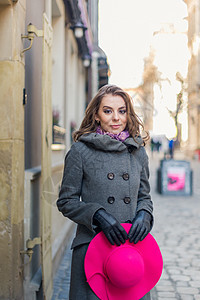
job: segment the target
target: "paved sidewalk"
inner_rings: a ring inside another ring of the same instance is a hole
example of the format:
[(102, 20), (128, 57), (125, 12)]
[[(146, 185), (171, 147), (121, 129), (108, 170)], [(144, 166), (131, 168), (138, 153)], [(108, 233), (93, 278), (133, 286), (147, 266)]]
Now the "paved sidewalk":
[(53, 287), (53, 293), (52, 300), (68, 300), (70, 279), (71, 261), (72, 251), (70, 248), (72, 239), (71, 239), (62, 259), (60, 265), (54, 278)]
[[(152, 291), (152, 300), (172, 300), (176, 299), (185, 300), (200, 300), (200, 236), (199, 232), (200, 228), (200, 162), (191, 162), (191, 166), (193, 170), (193, 195), (185, 197), (169, 196), (164, 196), (159, 194), (155, 191), (156, 179), (156, 171), (159, 165), (158, 157), (150, 160), (151, 177), (150, 178), (152, 190), (152, 198), (154, 202), (154, 213), (155, 221), (152, 233), (159, 245), (163, 256), (164, 264), (164, 269), (160, 280), (156, 286)], [(65, 254), (54, 280), (54, 292), (52, 300), (68, 300), (70, 270), (71, 250), (67, 248)]]

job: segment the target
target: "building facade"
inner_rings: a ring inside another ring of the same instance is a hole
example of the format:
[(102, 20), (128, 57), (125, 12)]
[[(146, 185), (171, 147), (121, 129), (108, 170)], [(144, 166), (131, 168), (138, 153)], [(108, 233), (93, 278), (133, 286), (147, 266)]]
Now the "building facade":
[(98, 44), (98, 1), (72, 0), (0, 0), (0, 105), (1, 109), (0, 134), (0, 184), (1, 188), (0, 213), (0, 299), (51, 299), (53, 278), (65, 248), (74, 230), (74, 224), (65, 218), (57, 211), (56, 202), (62, 176), (64, 158), (72, 142), (71, 133), (80, 125), (87, 103), (102, 84), (102, 72), (98, 61), (102, 58), (105, 75), (103, 84), (106, 83), (108, 67), (105, 53), (100, 49), (96, 55)]
[(132, 100), (133, 106), (137, 114), (142, 121), (144, 125), (145, 130), (149, 132), (151, 132), (153, 128), (154, 105), (154, 86), (157, 81), (157, 69), (154, 64), (154, 56), (152, 52), (150, 52), (148, 58), (147, 56), (144, 60), (144, 67), (142, 79), (142, 84), (135, 88), (124, 89), (130, 94)]
[(187, 5), (188, 13), (188, 46), (190, 54), (189, 62), (188, 67), (188, 133), (189, 131), (188, 138), (188, 154), (193, 155), (198, 151), (200, 151), (200, 0), (186, 0), (184, 1)]

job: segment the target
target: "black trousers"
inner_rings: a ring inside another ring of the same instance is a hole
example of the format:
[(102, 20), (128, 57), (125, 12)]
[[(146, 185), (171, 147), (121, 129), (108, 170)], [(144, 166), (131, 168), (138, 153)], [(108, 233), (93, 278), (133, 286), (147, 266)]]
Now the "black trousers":
[[(94, 293), (86, 281), (86, 278), (84, 270), (84, 261), (85, 255), (89, 244), (85, 244), (78, 247), (74, 248), (72, 258), (71, 273), (70, 292), (69, 296), (69, 300), (99, 300), (99, 299)], [(151, 300), (150, 293), (150, 292), (141, 298), (143, 300)]]

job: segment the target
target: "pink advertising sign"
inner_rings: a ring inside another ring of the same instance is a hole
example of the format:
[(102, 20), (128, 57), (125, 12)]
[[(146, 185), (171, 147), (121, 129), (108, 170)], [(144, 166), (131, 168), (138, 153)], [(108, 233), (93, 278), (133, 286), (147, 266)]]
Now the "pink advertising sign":
[(167, 187), (168, 191), (177, 191), (184, 190), (185, 186), (185, 181), (186, 177), (185, 168), (181, 167), (177, 167), (175, 166), (173, 167), (169, 167), (167, 171), (167, 175), (168, 181)]

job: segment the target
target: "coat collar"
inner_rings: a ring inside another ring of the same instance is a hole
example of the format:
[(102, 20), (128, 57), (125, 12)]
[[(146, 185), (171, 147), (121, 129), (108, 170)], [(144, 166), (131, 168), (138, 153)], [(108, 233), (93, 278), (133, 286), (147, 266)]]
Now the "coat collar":
[(110, 136), (106, 135), (102, 135), (95, 133), (88, 133), (90, 134), (85, 134), (80, 137), (79, 140), (80, 141), (86, 144), (90, 144), (93, 147), (100, 150), (107, 151), (114, 151), (119, 152), (123, 151), (127, 148), (128, 148), (130, 152), (137, 149), (142, 145), (143, 141), (141, 137), (139, 137), (135, 138), (135, 140), (131, 137), (129, 137), (123, 142), (113, 139)]

